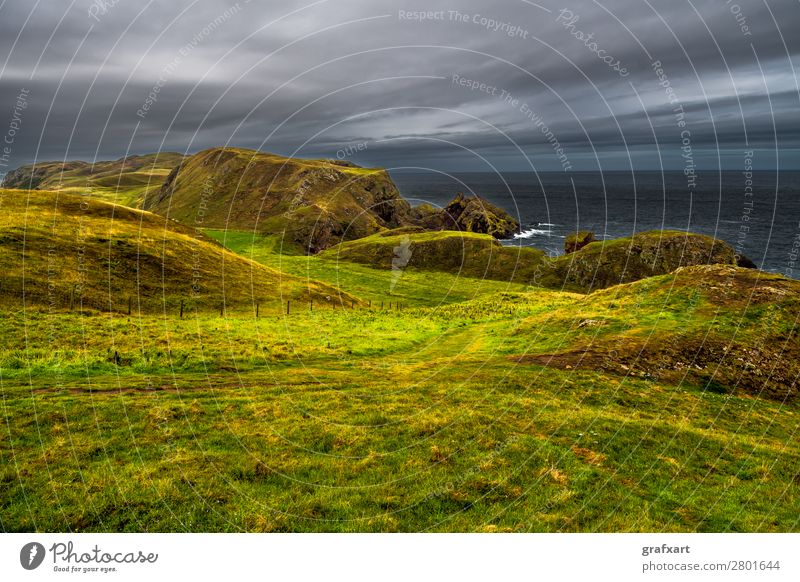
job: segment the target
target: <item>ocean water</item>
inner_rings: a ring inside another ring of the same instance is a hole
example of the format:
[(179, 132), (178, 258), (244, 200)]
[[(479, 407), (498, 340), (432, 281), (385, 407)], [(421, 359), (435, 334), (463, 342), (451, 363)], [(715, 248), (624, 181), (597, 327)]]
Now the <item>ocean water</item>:
[(479, 195), (508, 211), (520, 220), (522, 233), (504, 244), (538, 247), (553, 255), (563, 253), (564, 236), (576, 230), (592, 230), (598, 239), (617, 238), (652, 229), (673, 229), (707, 234), (724, 240), (763, 269), (800, 279), (800, 172), (752, 172), (752, 196), (746, 189), (746, 176), (741, 172), (700, 172), (693, 189), (682, 172), (653, 172), (555, 173), (465, 173), (457, 174), (392, 172), (392, 176), (403, 195), (415, 205), (424, 202), (443, 207), (458, 192)]

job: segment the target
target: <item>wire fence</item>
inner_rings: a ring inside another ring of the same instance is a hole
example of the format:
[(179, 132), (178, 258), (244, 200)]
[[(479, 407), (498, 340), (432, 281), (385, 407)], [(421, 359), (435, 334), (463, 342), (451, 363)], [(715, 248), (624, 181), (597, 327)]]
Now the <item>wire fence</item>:
[(363, 310), (398, 311), (408, 308), (407, 304), (395, 298), (378, 301), (363, 301), (341, 297), (316, 297), (305, 299), (270, 297), (255, 297), (231, 299), (225, 298), (220, 294), (200, 297), (186, 296), (150, 296), (121, 292), (113, 292), (105, 295), (93, 289), (91, 293), (84, 293), (78, 285), (58, 286), (25, 285), (18, 281), (0, 281), (0, 306), (5, 309), (42, 309), (54, 312), (92, 313), (96, 312), (129, 315), (156, 313), (171, 315), (181, 318), (194, 314), (218, 314), (221, 318), (231, 313), (246, 314), (256, 317), (279, 314), (288, 315), (325, 310)]

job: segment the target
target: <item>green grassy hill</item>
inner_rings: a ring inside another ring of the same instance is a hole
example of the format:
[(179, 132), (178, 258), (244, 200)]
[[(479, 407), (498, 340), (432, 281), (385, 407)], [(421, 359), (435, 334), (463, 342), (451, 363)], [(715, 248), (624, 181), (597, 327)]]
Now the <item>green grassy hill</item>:
[(172, 172), (158, 193), (147, 197), (144, 208), (188, 224), (200, 221), (208, 228), (226, 228), (282, 235), (287, 247), (294, 246), (306, 252), (316, 252), (340, 241), (360, 238), (384, 229), (408, 224), (410, 206), (401, 196), (385, 170), (361, 168), (341, 162), (292, 158), (238, 148), (216, 148), (195, 154)]
[(24, 306), (47, 306), (55, 310), (84, 309), (127, 311), (129, 300), (133, 309), (148, 312), (167, 310), (177, 312), (182, 301), (187, 309), (219, 311), (224, 302), (231, 308), (252, 310), (258, 302), (264, 310), (279, 310), (287, 300), (305, 303), (314, 299), (327, 305), (335, 301), (354, 302), (354, 298), (327, 285), (281, 273), (228, 251), (201, 232), (156, 215), (70, 193), (32, 190), (0, 190), (0, 206), (4, 211), (0, 217), (0, 300), (6, 309), (18, 309)]
[(387, 231), (353, 241), (346, 242), (320, 253), (320, 257), (329, 261), (341, 261), (366, 265), (379, 269), (400, 270), (407, 268), (418, 270), (441, 271), (470, 278), (487, 279), (527, 284), (533, 281), (540, 266), (546, 259), (545, 253), (537, 249), (520, 247), (507, 247), (502, 245), (490, 235), (470, 232), (446, 231), (420, 232), (421, 229), (409, 228)]
[(53, 162), (43, 162), (18, 168), (5, 176), (2, 184), (2, 188), (17, 189), (63, 190), (78, 193), (91, 193), (92, 197), (127, 206), (138, 207), (148, 193), (159, 190), (172, 169), (185, 158), (180, 154), (169, 152), (161, 152), (156, 154), (136, 155), (112, 161), (100, 161), (92, 163), (83, 161)]
[[(439, 307), (438, 313), (472, 313), (478, 304), (490, 312), (498, 298), (522, 291), (525, 305), (533, 305), (533, 292), (546, 299), (550, 308), (504, 335), (498, 350), (519, 361), (550, 365), (568, 370), (584, 367), (616, 374), (661, 378), (673, 383), (689, 382), (726, 393), (736, 391), (782, 399), (796, 397), (800, 368), (795, 361), (800, 353), (796, 325), (800, 312), (800, 282), (764, 272), (736, 267), (723, 261), (734, 261), (731, 248), (708, 237), (676, 232), (648, 233), (586, 248), (586, 258), (577, 261), (597, 269), (597, 258), (607, 263), (616, 251), (630, 263), (611, 271), (613, 277), (640, 277), (635, 283), (618, 285), (586, 294), (552, 291), (511, 282), (504, 288), (491, 278), (531, 280), (547, 266), (572, 258), (571, 254), (548, 261), (541, 253), (517, 256), (514, 248), (502, 247), (488, 235), (450, 232), (417, 232), (413, 229), (400, 229), (341, 244), (314, 257), (302, 257), (297, 263), (272, 246), (257, 247), (258, 238), (244, 233), (210, 233), (252, 259), (302, 274), (303, 270), (343, 288), (357, 288), (367, 296), (391, 300), (392, 276), (411, 279), (431, 301), (420, 301), (400, 295), (406, 306)], [(668, 271), (657, 277), (633, 272), (633, 267)], [(684, 266), (680, 263), (703, 262), (710, 258), (719, 264)], [(440, 282), (451, 286), (451, 295), (441, 295)], [(629, 255), (630, 249), (643, 249), (650, 254)], [(600, 274), (589, 281), (609, 283)], [(394, 269), (400, 256), (408, 264)], [(496, 259), (497, 247), (507, 252)], [(553, 285), (557, 290), (565, 284), (556, 280)], [(787, 357), (792, 363), (779, 364)], [(535, 331), (532, 339), (526, 330)]]
[[(681, 267), (673, 273), (599, 291), (586, 296), (567, 309), (528, 319), (519, 326), (516, 340), (522, 353), (517, 361), (568, 370), (588, 369), (624, 376), (645, 378), (673, 384), (692, 384), (724, 394), (736, 393), (773, 398), (780, 401), (796, 399), (800, 382), (800, 282), (777, 275), (726, 265)], [(561, 330), (555, 342), (542, 338), (542, 329)], [(532, 334), (538, 338), (534, 345), (527, 338)]]
[(699, 234), (665, 230), (642, 232), (630, 237), (590, 243), (576, 251), (557, 257), (545, 265), (537, 277), (537, 283), (546, 286), (585, 292), (640, 280), (645, 278), (669, 273), (682, 266), (717, 264), (736, 265), (734, 249), (723, 241)]
[(413, 268), (397, 268), (339, 260), (333, 250), (315, 255), (287, 252), (282, 237), (276, 235), (266, 236), (240, 231), (223, 231), (210, 229), (205, 232), (231, 250), (253, 260), (286, 273), (327, 283), (369, 301), (376, 307), (400, 304), (406, 307), (433, 307), (472, 299), (507, 291), (526, 291), (527, 285), (475, 276), (456, 270), (451, 272), (436, 271), (433, 277), (429, 271)]

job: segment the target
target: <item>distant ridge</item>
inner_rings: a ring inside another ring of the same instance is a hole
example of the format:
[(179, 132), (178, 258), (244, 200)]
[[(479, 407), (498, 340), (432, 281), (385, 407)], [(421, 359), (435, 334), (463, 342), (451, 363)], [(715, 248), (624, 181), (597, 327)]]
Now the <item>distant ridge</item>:
[(94, 196), (136, 208), (147, 192), (159, 189), (170, 171), (184, 159), (183, 155), (171, 151), (144, 155), (133, 155), (115, 160), (91, 162), (83, 161), (51, 161), (21, 166), (5, 175), (1, 187), (11, 189), (65, 190), (79, 189), (83, 190), (90, 189)]

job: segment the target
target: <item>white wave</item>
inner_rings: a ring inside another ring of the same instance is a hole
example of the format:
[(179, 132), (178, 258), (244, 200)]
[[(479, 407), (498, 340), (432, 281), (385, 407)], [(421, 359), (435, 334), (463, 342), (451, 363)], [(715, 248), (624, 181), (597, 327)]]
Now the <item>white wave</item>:
[(558, 226), (557, 224), (551, 223), (539, 223), (536, 225), (540, 226), (544, 226), (549, 227)]
[(532, 228), (523, 231), (519, 233), (514, 234), (514, 239), (524, 239), (531, 238), (535, 236), (544, 235), (550, 235), (551, 231), (547, 229), (542, 229)]

